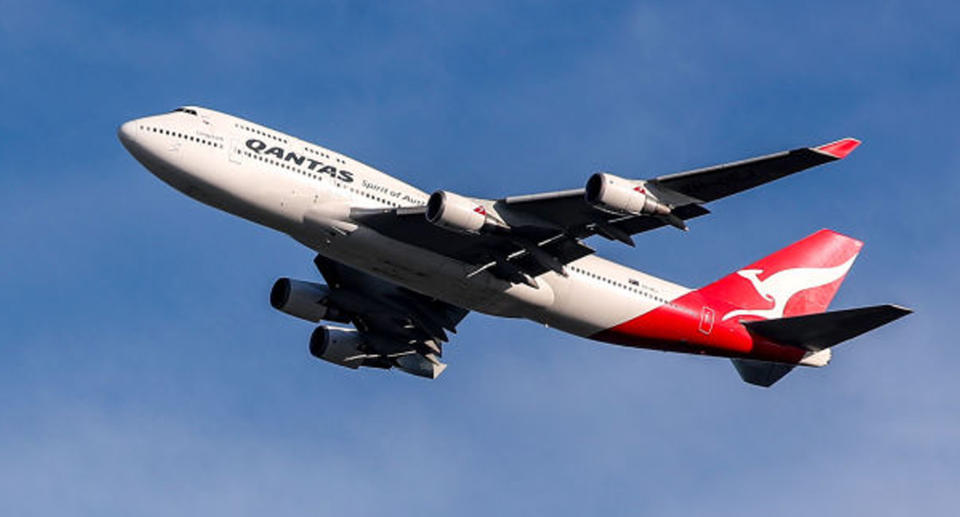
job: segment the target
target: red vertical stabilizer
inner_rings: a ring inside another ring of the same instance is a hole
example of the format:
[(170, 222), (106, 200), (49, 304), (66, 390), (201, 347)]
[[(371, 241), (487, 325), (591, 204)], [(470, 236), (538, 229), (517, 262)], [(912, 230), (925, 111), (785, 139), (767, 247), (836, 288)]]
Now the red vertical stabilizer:
[(825, 311), (861, 249), (862, 242), (827, 229), (818, 232), (713, 283), (698, 291), (706, 298), (725, 301), (736, 308), (720, 316), (721, 321), (734, 319), (741, 320), (771, 319), (817, 313)]

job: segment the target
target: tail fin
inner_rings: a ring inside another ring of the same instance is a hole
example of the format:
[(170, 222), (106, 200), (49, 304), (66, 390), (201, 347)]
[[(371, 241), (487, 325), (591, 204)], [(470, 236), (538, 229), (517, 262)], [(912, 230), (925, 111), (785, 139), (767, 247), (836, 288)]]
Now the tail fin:
[[(752, 335), (778, 344), (802, 349), (808, 352), (798, 364), (809, 366), (824, 366), (830, 359), (830, 347), (909, 314), (909, 309), (888, 305), (824, 313), (862, 248), (862, 242), (830, 230), (824, 229), (701, 289), (700, 293), (706, 297), (730, 305), (722, 320), (740, 321)], [(751, 384), (768, 387), (790, 372), (796, 365), (745, 358), (734, 358), (733, 363), (743, 380)]]
[(707, 297), (727, 302), (735, 308), (722, 316), (723, 321), (734, 318), (747, 319), (772, 319), (818, 313), (826, 310), (862, 247), (862, 242), (838, 233), (825, 229), (811, 235), (701, 289), (700, 293)]

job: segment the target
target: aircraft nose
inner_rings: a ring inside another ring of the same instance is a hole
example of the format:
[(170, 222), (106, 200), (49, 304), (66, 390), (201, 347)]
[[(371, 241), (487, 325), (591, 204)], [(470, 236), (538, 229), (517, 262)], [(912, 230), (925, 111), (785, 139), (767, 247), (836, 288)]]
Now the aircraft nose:
[(118, 129), (117, 133), (118, 137), (122, 144), (128, 146), (133, 141), (136, 127), (136, 120), (132, 120), (122, 124)]

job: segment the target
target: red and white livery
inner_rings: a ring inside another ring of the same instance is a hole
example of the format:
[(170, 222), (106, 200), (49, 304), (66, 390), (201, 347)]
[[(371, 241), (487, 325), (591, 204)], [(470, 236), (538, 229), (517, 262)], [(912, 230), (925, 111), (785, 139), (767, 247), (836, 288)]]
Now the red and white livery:
[(908, 309), (890, 305), (827, 312), (828, 306), (860, 251), (861, 241), (824, 229), (700, 289), (686, 288), (596, 256), (585, 240), (594, 235), (633, 246), (634, 235), (666, 226), (687, 230), (689, 220), (709, 213), (704, 204), (812, 167), (844, 158), (860, 144), (854, 138), (691, 171), (645, 179), (631, 179), (604, 172), (591, 175), (580, 189), (483, 200), (443, 190), (429, 194), (342, 154), (237, 117), (200, 107), (190, 106), (124, 123), (119, 130), (120, 141), (138, 161), (163, 181), (199, 201), (285, 233), (317, 252), (315, 263), (326, 283), (279, 278), (269, 295), (273, 307), (304, 320), (340, 323), (318, 325), (310, 339), (310, 352), (317, 357), (347, 367), (391, 368), (434, 379), (447, 366), (439, 360), (449, 334), (470, 310), (506, 317), (525, 318), (572, 334), (619, 345), (731, 358), (744, 381), (768, 387), (797, 366), (826, 366), (832, 346), (910, 313)]

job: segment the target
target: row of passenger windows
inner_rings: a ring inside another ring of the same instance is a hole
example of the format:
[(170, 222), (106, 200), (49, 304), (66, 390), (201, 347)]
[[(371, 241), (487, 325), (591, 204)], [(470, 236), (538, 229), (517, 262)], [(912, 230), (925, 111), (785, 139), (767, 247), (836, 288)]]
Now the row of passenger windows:
[(246, 130), (254, 133), (258, 135), (273, 139), (286, 144), (288, 143), (288, 139), (274, 135), (267, 132), (251, 126), (248, 126), (238, 123), (233, 124), (236, 128)]
[(314, 149), (308, 146), (303, 146), (304, 150), (309, 153), (329, 159), (333, 159), (336, 162), (342, 164), (346, 164), (346, 161), (336, 156), (330, 156), (330, 155)]
[(400, 204), (386, 199), (363, 191), (360, 188), (350, 187), (349, 190), (355, 194), (369, 198), (380, 202), (389, 206), (398, 207), (402, 206)]
[[(245, 151), (242, 151), (244, 155), (250, 158), (277, 166), (317, 180), (319, 181), (323, 179), (323, 176), (314, 172), (308, 172), (292, 166), (287, 163), (265, 157), (265, 156)], [(336, 182), (337, 186), (341, 186), (339, 182)]]
[(318, 151), (308, 146), (304, 146), (304, 150), (309, 153), (317, 156), (322, 157), (329, 159), (332, 158), (328, 154)]
[[(241, 153), (250, 158), (286, 169), (304, 176), (320, 181), (324, 180), (324, 175), (313, 172), (303, 170), (280, 161), (265, 157), (265, 156), (245, 151)], [(368, 198), (389, 206), (398, 207), (402, 205), (398, 203), (366, 192), (361, 189), (353, 186), (348, 187), (338, 181), (334, 181), (335, 185), (339, 188), (347, 190), (354, 194)]]
[[(272, 134), (252, 126), (248, 126), (240, 123), (235, 123), (235, 128), (246, 130), (261, 136), (274, 139), (285, 144), (289, 143), (287, 138)], [(340, 164), (346, 164), (347, 162), (339, 157), (330, 155), (316, 150), (308, 146), (304, 146), (304, 150), (309, 153), (329, 159), (331, 159)]]
[[(671, 306), (674, 304), (668, 300), (632, 285), (624, 284), (610, 278), (602, 276), (579, 267), (573, 266), (567, 266), (572, 270), (586, 276), (640, 295)], [(631, 280), (631, 284), (636, 281)]]
[(166, 129), (142, 125), (139, 126), (140, 130), (171, 136), (185, 140), (186, 140), (217, 148), (223, 148), (222, 144), (201, 138), (174, 131), (171, 131)]
[[(277, 165), (300, 174), (320, 180), (322, 177), (312, 173), (306, 172), (277, 161), (252, 155), (248, 153), (243, 153), (256, 159)], [(347, 189), (356, 194), (377, 201), (390, 206), (398, 207), (402, 206), (401, 204), (363, 191), (357, 188), (350, 187)], [(307, 145), (303, 146), (304, 151), (310, 154), (332, 160), (337, 163), (342, 164), (347, 164), (347, 161), (336, 156), (332, 156)], [(252, 127), (237, 123), (234, 127), (247, 130), (263, 136), (267, 136), (283, 142), (287, 144), (287, 139), (271, 135)], [(344, 188), (338, 183), (339, 187)]]
[[(235, 123), (234, 126), (239, 129), (249, 131), (255, 134), (276, 140), (285, 144), (289, 143), (287, 138), (275, 135), (259, 129), (255, 127), (246, 125), (241, 123)], [(304, 146), (304, 150), (309, 153), (329, 159), (331, 159), (340, 164), (347, 164), (346, 160), (336, 156), (332, 156), (326, 153), (314, 149), (308, 146)]]

